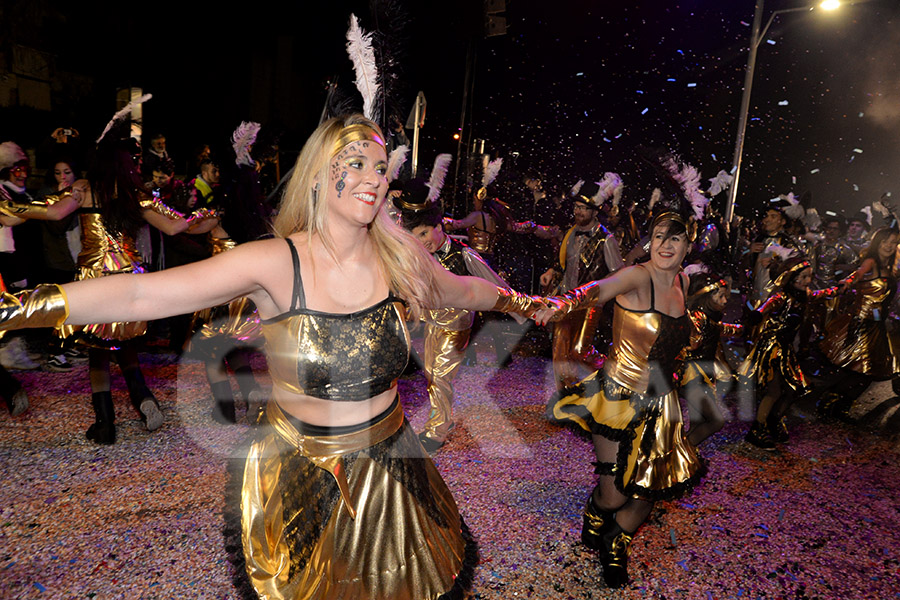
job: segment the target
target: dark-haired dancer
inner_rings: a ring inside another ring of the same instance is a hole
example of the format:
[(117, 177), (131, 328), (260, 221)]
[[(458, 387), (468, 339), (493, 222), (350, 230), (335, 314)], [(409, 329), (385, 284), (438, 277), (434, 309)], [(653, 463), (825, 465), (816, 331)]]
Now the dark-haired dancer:
[(851, 420), (849, 414), (853, 404), (873, 381), (894, 378), (894, 391), (900, 394), (900, 338), (887, 330), (886, 321), (897, 286), (896, 265), (900, 235), (896, 229), (883, 228), (877, 231), (865, 252), (860, 267), (850, 278), (853, 290), (829, 324), (821, 348), (831, 364), (832, 372), (816, 392), (824, 394), (819, 403), (819, 414), (841, 420)]
[(679, 210), (658, 211), (650, 226), (650, 261), (645, 264), (626, 268), (602, 280), (577, 288), (561, 297), (548, 298), (557, 308), (538, 314), (538, 323), (561, 318), (575, 310), (597, 307), (614, 298), (613, 343), (602, 373), (596, 372), (575, 386), (565, 388), (549, 400), (548, 415), (555, 420), (573, 422), (592, 434), (599, 480), (585, 507), (582, 540), (587, 546), (600, 551), (605, 580), (611, 588), (627, 584), (627, 559), (632, 539), (657, 500), (679, 497), (702, 476), (703, 464), (693, 445), (684, 438), (681, 411), (674, 379), (678, 369), (677, 358), (689, 341), (691, 324), (684, 306), (688, 283), (680, 268), (692, 242), (692, 224)]
[[(452, 308), (428, 310), (425, 318), (424, 351), (424, 369), (428, 384), (427, 390), (431, 408), (425, 430), (418, 436), (427, 452), (434, 452), (444, 444), (452, 428), (453, 380), (463, 360), (474, 318), (473, 311)], [(428, 200), (429, 189), (421, 178), (409, 181), (395, 203), (401, 211), (402, 223), (448, 271), (457, 275), (470, 275), (482, 278), (501, 287), (507, 287), (500, 277), (471, 248), (447, 235), (443, 230), (440, 203)]]
[(756, 417), (746, 437), (748, 442), (764, 450), (775, 450), (776, 444), (788, 441), (788, 433), (783, 417), (796, 399), (809, 391), (808, 381), (801, 368), (793, 343), (811, 302), (819, 302), (838, 293), (836, 287), (813, 291), (809, 289), (813, 274), (810, 262), (803, 256), (795, 256), (777, 264), (774, 270), (773, 292), (761, 306), (750, 314), (750, 318), (757, 327), (753, 339), (753, 346), (739, 369), (739, 376), (746, 391), (762, 394), (756, 413)]
[(698, 446), (706, 439), (721, 429), (724, 424), (724, 418), (718, 404), (717, 383), (731, 381), (732, 375), (722, 347), (722, 337), (736, 337), (742, 333), (742, 325), (722, 323), (722, 314), (727, 302), (728, 286), (727, 281), (706, 273), (699, 273), (691, 277), (687, 303), (688, 313), (693, 325), (690, 345), (685, 351), (683, 373), (681, 384), (682, 393), (687, 401), (690, 420), (690, 427), (687, 438), (694, 446)]

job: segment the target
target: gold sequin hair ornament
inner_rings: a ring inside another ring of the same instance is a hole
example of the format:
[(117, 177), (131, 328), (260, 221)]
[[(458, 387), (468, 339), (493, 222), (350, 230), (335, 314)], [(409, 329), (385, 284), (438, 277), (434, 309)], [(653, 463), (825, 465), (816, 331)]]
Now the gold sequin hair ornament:
[(358, 123), (344, 127), (341, 131), (332, 149), (332, 158), (336, 155), (346, 146), (352, 143), (362, 141), (369, 141), (377, 143), (384, 148), (385, 143), (380, 134), (366, 124)]
[(696, 239), (697, 235), (697, 221), (692, 218), (685, 219), (679, 212), (668, 210), (658, 214), (653, 219), (649, 231), (652, 233), (655, 228), (660, 224), (666, 221), (674, 221), (680, 224), (685, 228), (686, 236), (689, 242), (693, 243)]
[(718, 289), (727, 289), (727, 283), (724, 279), (720, 279), (705, 286), (693, 294), (691, 294), (688, 300), (694, 300)]

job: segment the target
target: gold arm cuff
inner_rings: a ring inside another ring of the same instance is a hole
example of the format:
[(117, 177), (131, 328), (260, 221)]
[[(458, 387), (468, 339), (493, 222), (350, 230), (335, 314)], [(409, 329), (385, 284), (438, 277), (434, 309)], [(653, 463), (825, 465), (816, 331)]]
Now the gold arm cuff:
[(498, 298), (492, 310), (505, 313), (514, 313), (527, 318), (533, 318), (536, 312), (545, 308), (543, 300), (537, 297), (519, 293), (514, 290), (498, 287)]
[(54, 198), (53, 202), (17, 203), (9, 199), (3, 199), (0, 203), (0, 213), (12, 217), (22, 219), (32, 219), (38, 216), (46, 216), (49, 206), (59, 200)]
[(595, 281), (576, 288), (561, 296), (556, 296), (548, 298), (548, 302), (555, 307), (556, 311), (550, 319), (551, 322), (557, 322), (570, 313), (580, 309), (584, 309), (596, 306), (599, 302), (599, 295), (600, 289), (599, 282)]
[(188, 216), (186, 220), (190, 223), (207, 218), (213, 217), (217, 217), (218, 215), (217, 211), (207, 208), (201, 208), (194, 211)]
[(64, 291), (60, 286), (53, 284), (39, 286), (32, 290), (23, 291), (15, 295), (5, 292), (0, 297), (0, 330), (8, 330), (24, 328), (57, 327), (63, 324), (69, 315), (68, 302)]
[(170, 219), (184, 219), (184, 215), (159, 200), (160, 199), (147, 197), (140, 201), (140, 208), (147, 209)]

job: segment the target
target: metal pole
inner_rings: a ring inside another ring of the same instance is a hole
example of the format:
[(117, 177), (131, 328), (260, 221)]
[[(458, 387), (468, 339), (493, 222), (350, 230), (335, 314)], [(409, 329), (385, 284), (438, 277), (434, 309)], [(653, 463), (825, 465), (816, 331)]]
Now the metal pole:
[(741, 169), (742, 156), (749, 110), (751, 92), (759, 43), (759, 38), (764, 6), (764, 0), (757, 0), (751, 34), (749, 52), (739, 116), (739, 121), (733, 163), (733, 181), (729, 191), (729, 195), (725, 211), (725, 223), (730, 223), (733, 217)]
[(422, 106), (421, 93), (416, 97), (415, 112), (415, 123), (413, 131), (411, 169), (411, 177), (414, 178), (417, 176), (419, 140), (419, 134), (421, 118), (421, 110)]
[(469, 131), (466, 127), (466, 122), (470, 91), (474, 77), (474, 68), (476, 52), (476, 40), (474, 36), (470, 38), (467, 50), (466, 67), (462, 97), (462, 102), (459, 127), (458, 132), (459, 136), (454, 170), (453, 189), (451, 197), (453, 198), (453, 206), (452, 213), (456, 216), (458, 198), (459, 178), (459, 174), (463, 157), (463, 150), (467, 135), (471, 138)]

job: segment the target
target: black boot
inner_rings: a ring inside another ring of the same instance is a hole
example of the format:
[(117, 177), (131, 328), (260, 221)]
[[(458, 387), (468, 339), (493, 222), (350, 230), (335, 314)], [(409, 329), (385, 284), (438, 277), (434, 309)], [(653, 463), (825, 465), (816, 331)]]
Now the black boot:
[(583, 525), (581, 535), (581, 539), (585, 546), (593, 550), (603, 550), (603, 545), (602, 536), (611, 527), (614, 520), (614, 513), (610, 511), (605, 511), (595, 506), (592, 493), (586, 504), (583, 514)]
[(132, 404), (139, 411), (148, 431), (154, 431), (163, 425), (164, 418), (156, 398), (146, 385), (142, 371), (138, 368), (133, 368), (123, 369), (123, 374)]
[(212, 413), (212, 417), (217, 423), (224, 424), (232, 424), (236, 422), (235, 407), (230, 384), (227, 380), (210, 384), (214, 401)]
[(90, 426), (86, 433), (86, 438), (96, 443), (110, 445), (116, 442), (115, 415), (111, 392), (110, 391), (92, 393), (92, 404), (95, 414), (95, 423)]
[(769, 432), (768, 427), (764, 424), (757, 421), (754, 421), (748, 433), (745, 438), (747, 442), (761, 449), (769, 451), (773, 451), (777, 448), (774, 440)]
[(601, 552), (601, 561), (604, 579), (609, 588), (620, 588), (628, 583), (627, 564), (634, 532), (626, 532), (613, 520), (609, 528), (602, 536), (603, 548)]
[(775, 417), (770, 415), (766, 423), (769, 435), (777, 443), (786, 443), (789, 438), (788, 430), (785, 421), (784, 417)]

